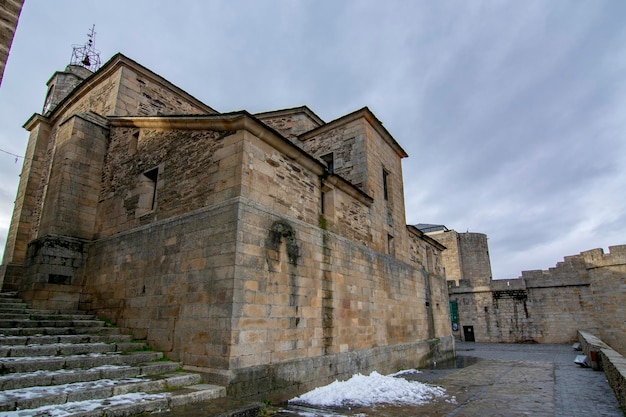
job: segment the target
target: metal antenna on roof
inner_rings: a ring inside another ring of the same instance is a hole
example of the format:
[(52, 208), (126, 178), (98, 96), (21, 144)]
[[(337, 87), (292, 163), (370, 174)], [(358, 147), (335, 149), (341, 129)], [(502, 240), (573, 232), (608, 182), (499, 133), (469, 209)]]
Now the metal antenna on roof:
[(88, 34), (88, 42), (83, 45), (72, 45), (73, 51), (70, 65), (75, 65), (82, 66), (93, 72), (97, 71), (101, 67), (100, 51), (95, 48), (95, 24), (94, 24)]

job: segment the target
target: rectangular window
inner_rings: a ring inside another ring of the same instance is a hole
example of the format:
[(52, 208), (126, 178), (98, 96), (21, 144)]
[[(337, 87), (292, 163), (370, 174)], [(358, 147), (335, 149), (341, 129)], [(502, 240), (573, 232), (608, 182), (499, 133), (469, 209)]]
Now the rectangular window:
[(334, 173), (334, 156), (332, 152), (324, 155), (320, 158), (326, 163), (327, 167), (327, 168), (330, 173)]
[(388, 182), (389, 178), (389, 172), (387, 171), (383, 168), (382, 174), (383, 184), (383, 195), (385, 200), (389, 200), (389, 186)]

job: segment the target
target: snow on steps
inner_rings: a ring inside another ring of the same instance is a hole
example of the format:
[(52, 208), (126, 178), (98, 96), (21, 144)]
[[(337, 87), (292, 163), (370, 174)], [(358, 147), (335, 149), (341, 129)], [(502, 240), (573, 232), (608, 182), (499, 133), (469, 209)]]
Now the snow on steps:
[(0, 293), (0, 416), (129, 416), (222, 397), (226, 394), (224, 387), (202, 384), (200, 375), (181, 371), (180, 363), (165, 360), (160, 352), (147, 351), (144, 343), (133, 342), (130, 336), (120, 334), (118, 329), (110, 327), (93, 316), (79, 312), (63, 313), (55, 311), (31, 309), (11, 293)]

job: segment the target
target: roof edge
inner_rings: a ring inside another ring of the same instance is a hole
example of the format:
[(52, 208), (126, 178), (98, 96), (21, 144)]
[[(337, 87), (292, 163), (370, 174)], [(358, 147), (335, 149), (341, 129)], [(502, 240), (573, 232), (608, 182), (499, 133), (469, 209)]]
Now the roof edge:
[(413, 225), (406, 225), (408, 231), (417, 237), (425, 241), (436, 248), (442, 251), (448, 248), (442, 244), (424, 233)]
[(177, 94), (181, 95), (198, 106), (204, 109), (209, 113), (220, 113), (156, 73), (121, 53), (117, 53), (110, 58), (100, 69), (86, 78), (71, 92), (62, 100), (58, 104), (52, 111), (48, 117), (52, 120), (56, 119), (65, 109), (84, 95), (89, 91), (89, 86), (97, 83), (108, 76), (122, 66), (128, 67), (136, 71), (149, 78), (154, 82), (167, 89), (173, 90)]
[(329, 122), (324, 125), (305, 133), (301, 134), (298, 138), (303, 141), (320, 134), (328, 131), (340, 125), (352, 122), (362, 118), (366, 120), (398, 155), (401, 158), (405, 158), (409, 156), (406, 152), (383, 125), (382, 123), (367, 106)]
[(262, 112), (253, 114), (254, 116), (260, 119), (270, 116), (276, 116), (303, 113), (306, 115), (319, 126), (323, 126), (327, 123), (316, 114), (307, 106), (303, 105), (298, 107), (288, 108)]

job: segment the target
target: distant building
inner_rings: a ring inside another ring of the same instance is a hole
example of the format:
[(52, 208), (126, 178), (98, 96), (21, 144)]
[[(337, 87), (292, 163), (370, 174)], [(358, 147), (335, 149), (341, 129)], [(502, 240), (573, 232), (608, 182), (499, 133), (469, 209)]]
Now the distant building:
[(281, 398), (360, 372), (389, 372), (451, 357), (453, 350), (446, 282), (441, 261), (442, 244), (406, 223), (401, 161), (407, 154), (370, 110), (366, 107), (327, 123), (305, 106), (251, 115), (247, 112), (220, 113), (129, 58), (118, 54), (94, 73), (75, 63), (51, 77), (43, 114), (34, 114), (24, 126), (31, 133), (5, 252), (2, 274), (5, 289), (17, 289), (21, 296), (40, 308), (87, 310), (109, 320), (191, 369), (203, 371), (213, 382), (227, 385), (230, 393), (242, 396), (275, 396)]
[(454, 230), (450, 230), (443, 225), (422, 224), (418, 224), (414, 226), (446, 247), (446, 249), (443, 253), (442, 260), (448, 281), (453, 281), (457, 284), (463, 280), (471, 281), (473, 286), (482, 285), (489, 285), (492, 278), (492, 274), (488, 244), (488, 239), (486, 234), (469, 232), (459, 233)]
[(568, 256), (555, 267), (545, 271), (524, 271), (518, 279), (492, 280), (486, 235), (477, 233), (458, 233), (441, 225), (420, 224), (415, 226), (448, 248), (442, 252), (442, 262), (445, 267), (448, 285), (453, 333), (458, 340), (482, 342), (505, 342), (568, 343), (577, 339), (577, 330), (589, 330), (622, 354), (626, 354), (626, 301), (626, 245), (610, 247), (610, 253), (605, 253), (600, 249), (589, 250), (573, 256)]

